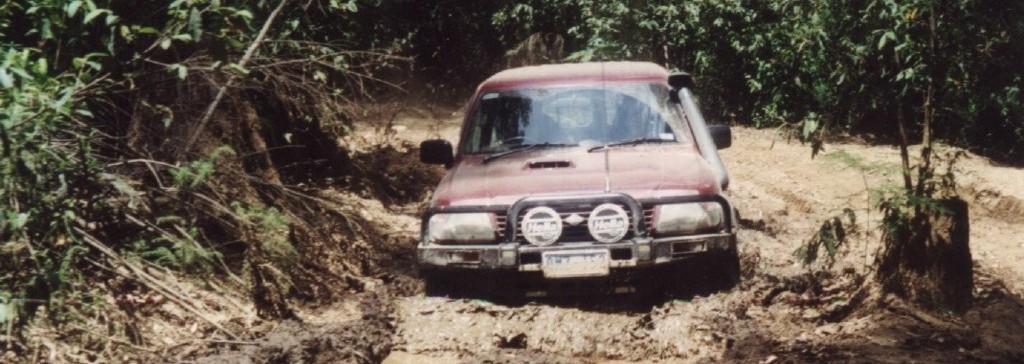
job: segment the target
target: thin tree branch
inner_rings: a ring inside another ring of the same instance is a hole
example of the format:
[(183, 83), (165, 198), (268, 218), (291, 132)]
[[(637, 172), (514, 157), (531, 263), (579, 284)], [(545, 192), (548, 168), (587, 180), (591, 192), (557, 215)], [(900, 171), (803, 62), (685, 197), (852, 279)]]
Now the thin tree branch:
[[(238, 76), (230, 75), (226, 83), (221, 86), (214, 99), (206, 109), (197, 127), (189, 138), (184, 147), (178, 152), (182, 154), (190, 150), (197, 138), (202, 133), (220, 102), (223, 100), (228, 88), (230, 88)], [(243, 69), (255, 53), (276, 18), (289, 0), (281, 0), (277, 7), (270, 13), (256, 37), (250, 44), (246, 51), (237, 65)]]
[(219, 323), (201, 312), (197, 308), (190, 304), (188, 299), (177, 294), (177, 291), (169, 287), (161, 281), (153, 277), (137, 266), (126, 260), (119, 254), (82, 229), (76, 227), (74, 230), (82, 236), (82, 240), (105, 255), (112, 261), (130, 270), (131, 276), (126, 276), (126, 278), (134, 279), (139, 281), (151, 289), (161, 293), (170, 300), (187, 311), (201, 318), (232, 339), (238, 340), (239, 336), (227, 329)]

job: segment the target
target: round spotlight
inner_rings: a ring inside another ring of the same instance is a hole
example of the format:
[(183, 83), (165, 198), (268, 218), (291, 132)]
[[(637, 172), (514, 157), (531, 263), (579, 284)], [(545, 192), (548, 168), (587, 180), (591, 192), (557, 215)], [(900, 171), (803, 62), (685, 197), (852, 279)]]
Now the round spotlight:
[(521, 224), (521, 230), (525, 239), (532, 244), (538, 246), (547, 246), (552, 244), (558, 240), (562, 233), (562, 220), (559, 214), (554, 210), (548, 207), (536, 207), (528, 211), (523, 218)]
[(588, 224), (588, 228), (591, 235), (598, 241), (604, 243), (612, 243), (620, 241), (627, 233), (629, 228), (629, 218), (625, 210), (618, 205), (610, 203), (605, 203), (595, 208), (590, 214)]

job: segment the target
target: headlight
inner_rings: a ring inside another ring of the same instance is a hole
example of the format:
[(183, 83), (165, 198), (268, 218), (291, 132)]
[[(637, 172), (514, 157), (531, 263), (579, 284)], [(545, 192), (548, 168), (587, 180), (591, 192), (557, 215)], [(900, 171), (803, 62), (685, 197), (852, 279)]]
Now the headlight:
[(669, 204), (656, 206), (653, 224), (655, 234), (686, 234), (701, 231), (721, 229), (724, 221), (722, 208), (720, 204), (712, 202), (698, 203)]
[(496, 238), (496, 225), (495, 216), (490, 213), (455, 213), (451, 214), (437, 214), (430, 217), (428, 225), (427, 239), (429, 243), (440, 243), (453, 242), (462, 243), (493, 242)]

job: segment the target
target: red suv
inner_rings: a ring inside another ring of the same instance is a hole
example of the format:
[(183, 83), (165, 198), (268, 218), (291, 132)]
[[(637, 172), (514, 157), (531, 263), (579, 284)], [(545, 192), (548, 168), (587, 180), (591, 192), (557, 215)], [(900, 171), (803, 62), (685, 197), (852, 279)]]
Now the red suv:
[[(729, 179), (716, 150), (731, 145), (731, 132), (727, 126), (707, 126), (691, 94), (692, 78), (686, 73), (671, 73), (652, 63), (616, 62), (549, 65), (515, 68), (495, 74), (478, 87), (466, 114), (457, 150), (444, 140), (425, 140), (420, 151), (423, 163), (443, 164), (450, 169), (437, 188), (427, 213), (423, 216), (421, 240), (417, 248), (418, 262), (430, 295), (456, 284), (488, 275), (497, 284), (532, 282), (525, 293), (542, 296), (567, 283), (614, 292), (632, 292), (639, 272), (657, 272), (662, 276), (694, 271), (718, 285), (732, 286), (739, 278), (734, 209), (723, 194)], [(701, 267), (695, 271), (660, 269), (669, 267)]]

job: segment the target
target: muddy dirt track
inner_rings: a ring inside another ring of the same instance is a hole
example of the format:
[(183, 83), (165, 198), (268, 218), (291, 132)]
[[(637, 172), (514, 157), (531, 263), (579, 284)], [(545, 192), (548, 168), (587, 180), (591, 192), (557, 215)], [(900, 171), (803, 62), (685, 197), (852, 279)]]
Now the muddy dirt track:
[[(730, 291), (704, 295), (697, 292), (639, 304), (623, 296), (512, 302), (425, 297), (412, 264), (421, 203), (386, 207), (381, 202), (342, 191), (324, 191), (320, 197), (353, 203), (365, 218), (387, 227), (386, 255), (377, 272), (366, 278), (365, 290), (335, 305), (300, 309), (301, 321), (259, 327), (255, 341), (200, 352), (199, 362), (359, 362), (418, 363), (477, 362), (502, 363), (746, 362), (753, 363), (827, 362), (1024, 362), (1024, 264), (1024, 170), (995, 166), (980, 157), (969, 156), (956, 166), (961, 191), (971, 204), (971, 248), (975, 263), (975, 305), (965, 316), (952, 316), (920, 311), (894, 298), (880, 295), (867, 281), (879, 237), (879, 212), (870, 208), (866, 190), (895, 183), (898, 176), (898, 150), (888, 146), (872, 146), (860, 141), (832, 142), (813, 160), (808, 146), (786, 140), (774, 131), (734, 128), (734, 144), (722, 154), (733, 181), (728, 193), (741, 213), (740, 245), (745, 281)], [(857, 210), (859, 229), (852, 243), (844, 247), (834, 269), (810, 276), (792, 254), (825, 218), (839, 213), (845, 206)], [(411, 142), (442, 136), (455, 142), (459, 119), (457, 113), (438, 118), (400, 118), (388, 125), (360, 124), (348, 145)]]

